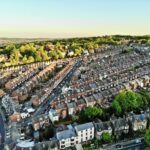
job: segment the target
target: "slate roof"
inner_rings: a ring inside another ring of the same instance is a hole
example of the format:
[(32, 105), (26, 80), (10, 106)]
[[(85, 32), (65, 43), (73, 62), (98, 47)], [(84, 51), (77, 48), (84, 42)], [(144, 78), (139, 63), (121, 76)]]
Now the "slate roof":
[(88, 123), (87, 123), (75, 126), (75, 129), (77, 132), (85, 130), (90, 128), (94, 128), (94, 126), (92, 122)]

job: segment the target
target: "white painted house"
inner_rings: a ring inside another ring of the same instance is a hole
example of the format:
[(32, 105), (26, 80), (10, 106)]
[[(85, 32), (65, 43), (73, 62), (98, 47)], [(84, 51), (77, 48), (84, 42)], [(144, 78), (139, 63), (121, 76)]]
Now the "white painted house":
[(83, 142), (85, 142), (89, 140), (92, 140), (94, 137), (94, 126), (92, 122), (88, 123), (86, 123), (81, 125), (77, 125), (74, 127), (70, 128), (67, 130), (61, 131), (56, 133), (56, 138), (58, 139), (59, 143), (60, 150), (61, 149), (65, 149), (65, 148), (74, 146)]
[(57, 110), (51, 109), (50, 109), (49, 113), (49, 117), (52, 122), (59, 121), (59, 116), (56, 111)]
[(94, 137), (94, 126), (92, 122), (88, 123), (87, 123), (75, 126), (75, 130), (77, 134), (78, 138), (78, 142), (80, 143), (85, 142), (89, 140), (92, 140)]

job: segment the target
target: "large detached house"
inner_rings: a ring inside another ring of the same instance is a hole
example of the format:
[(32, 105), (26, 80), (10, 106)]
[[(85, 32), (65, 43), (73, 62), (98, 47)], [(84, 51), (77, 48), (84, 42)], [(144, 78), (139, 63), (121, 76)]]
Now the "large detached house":
[(140, 115), (131, 114), (129, 117), (130, 123), (131, 121), (133, 131), (144, 130), (146, 129), (147, 125), (147, 119), (145, 115), (146, 114), (138, 114)]
[(95, 137), (100, 140), (102, 138), (102, 134), (105, 133), (110, 133), (108, 134), (112, 135), (112, 131), (111, 122), (109, 121), (105, 122), (99, 122), (94, 124), (95, 128)]
[(94, 126), (92, 122), (91, 123), (87, 123), (80, 125), (75, 126), (75, 129), (78, 137), (78, 141), (79, 143), (84, 142), (90, 140), (92, 140), (94, 137)]
[(111, 119), (111, 121), (113, 129), (113, 134), (118, 137), (122, 134), (122, 133), (127, 134), (129, 130), (129, 124), (127, 119), (125, 118), (119, 118), (117, 119)]
[(57, 132), (56, 135), (57, 140), (58, 138), (59, 144), (60, 149), (65, 149), (65, 148), (74, 146), (80, 143), (82, 143), (93, 139), (94, 137), (94, 126), (92, 122), (88, 123), (86, 123), (81, 125), (77, 125), (73, 127), (74, 126), (69, 127), (69, 129)]

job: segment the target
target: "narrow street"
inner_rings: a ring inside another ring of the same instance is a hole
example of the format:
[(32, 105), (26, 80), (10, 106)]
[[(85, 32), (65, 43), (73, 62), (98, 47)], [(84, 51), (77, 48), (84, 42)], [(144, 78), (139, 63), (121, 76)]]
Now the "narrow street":
[[(81, 64), (81, 60), (80, 60), (78, 61), (77, 61), (70, 71), (59, 84), (55, 89), (56, 90), (53, 90), (51, 94), (46, 101), (42, 103), (38, 109), (36, 111), (33, 116), (34, 117), (38, 116), (39, 115), (44, 114), (45, 109), (47, 106), (48, 105), (57, 97), (59, 96), (60, 93), (61, 95), (62, 90), (61, 90), (63, 86), (67, 84), (70, 80), (70, 78), (71, 78), (73, 74), (76, 70)], [(26, 125), (31, 122), (32, 122), (32, 118), (27, 118), (22, 122), (25, 126)]]
[(121, 142), (111, 145), (103, 147), (103, 149), (112, 150), (144, 150), (145, 146), (145, 142), (143, 142), (143, 138), (137, 138), (139, 139), (135, 139)]
[(39, 109), (35, 112), (34, 116), (36, 116), (44, 113), (44, 111), (48, 104), (50, 104), (52, 100), (53, 101), (61, 92), (61, 90), (64, 85), (69, 82), (71, 77), (78, 67), (80, 66), (81, 62), (82, 61), (78, 61), (73, 67), (70, 71), (64, 78), (51, 94), (48, 99), (47, 101), (40, 105)]

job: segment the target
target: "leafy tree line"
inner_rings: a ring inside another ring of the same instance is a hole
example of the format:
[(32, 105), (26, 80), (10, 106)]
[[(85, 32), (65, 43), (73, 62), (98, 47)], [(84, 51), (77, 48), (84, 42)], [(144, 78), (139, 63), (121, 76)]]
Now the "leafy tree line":
[(69, 57), (76, 57), (82, 55), (84, 52), (84, 50), (88, 50), (89, 53), (94, 53), (96, 49), (100, 47), (105, 44), (108, 45), (115, 45), (124, 44), (126, 40), (127, 42), (133, 41), (139, 43), (139, 42), (144, 43), (150, 43), (150, 36), (139, 36), (135, 37), (129, 36), (122, 36), (116, 35), (114, 36), (95, 37), (85, 38), (76, 38), (66, 39), (47, 41), (43, 41), (31, 43), (17, 44), (10, 44), (2, 48), (0, 48), (0, 54), (4, 54), (6, 55), (8, 59), (7, 61), (9, 66), (12, 65), (24, 64), (28, 63), (44, 61), (49, 60), (54, 60), (61, 59)]
[[(24, 44), (20, 44), (16, 45), (14, 44), (10, 44), (5, 47), (0, 49), (0, 54), (6, 54), (8, 58), (8, 62), (10, 62), (10, 65), (16, 65), (20, 63), (24, 63), (23, 64), (34, 62), (47, 60), (51, 59), (53, 60), (62, 59), (66, 57), (80, 56), (84, 51), (84, 49), (89, 50), (87, 51), (91, 52), (95, 49), (100, 47), (101, 44), (119, 44), (120, 40), (119, 38), (105, 37), (101, 38), (100, 37), (98, 38), (79, 38), (67, 39), (50, 41), (30, 43)], [(73, 52), (72, 53), (70, 56), (69, 52)]]
[[(63, 41), (42, 42), (40, 42), (21, 44), (16, 45), (14, 44), (10, 44), (5, 47), (2, 49), (0, 49), (0, 54), (2, 54), (6, 55), (8, 59), (7, 62), (9, 62), (9, 65), (13, 65), (24, 64), (28, 63), (44, 61), (49, 60), (54, 60), (63, 59), (69, 57), (76, 57), (81, 55), (85, 52), (83, 51), (88, 49), (89, 53), (93, 53), (95, 49), (99, 48), (101, 43), (99, 40), (95, 41), (90, 40), (88, 39), (89, 40), (75, 41), (77, 40), (72, 41), (68, 40), (68, 41), (61, 40)], [(107, 40), (103, 40), (103, 44), (107, 44), (111, 41), (110, 44), (112, 44), (112, 40)]]

